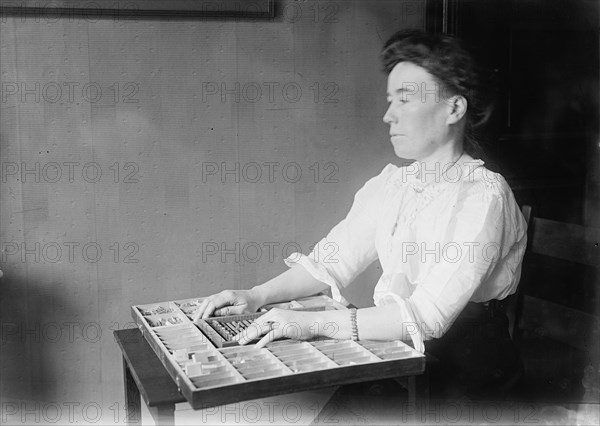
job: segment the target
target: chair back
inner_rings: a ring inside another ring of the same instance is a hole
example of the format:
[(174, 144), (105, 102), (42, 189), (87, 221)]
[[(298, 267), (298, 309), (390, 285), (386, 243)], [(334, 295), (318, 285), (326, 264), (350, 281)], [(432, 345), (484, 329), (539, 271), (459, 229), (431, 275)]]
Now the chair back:
[[(532, 216), (530, 206), (523, 206), (522, 211), (528, 222), (528, 245), (523, 264), (522, 279), (517, 291), (506, 304), (513, 339), (520, 348), (524, 356), (524, 362), (529, 361), (530, 368), (550, 377), (561, 377), (563, 381), (567, 379), (563, 372), (554, 371), (563, 363), (574, 372), (591, 366), (596, 373), (598, 369), (600, 332), (599, 302), (600, 288), (598, 284), (600, 261), (600, 229), (546, 219)], [(560, 348), (553, 354), (543, 351), (547, 348)], [(537, 352), (536, 358), (526, 359), (524, 355)], [(544, 297), (551, 294), (552, 300)], [(567, 272), (557, 272), (563, 269)]]

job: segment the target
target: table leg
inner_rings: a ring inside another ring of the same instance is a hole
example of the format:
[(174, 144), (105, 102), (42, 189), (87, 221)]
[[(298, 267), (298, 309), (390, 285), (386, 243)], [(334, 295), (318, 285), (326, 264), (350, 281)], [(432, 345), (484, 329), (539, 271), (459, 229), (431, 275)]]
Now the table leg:
[(426, 371), (422, 374), (414, 377), (415, 381), (415, 392), (416, 404), (425, 405), (429, 403), (430, 395), (430, 379), (428, 371)]
[(150, 407), (148, 407), (154, 421), (157, 426), (169, 426), (174, 425), (175, 409), (175, 404), (166, 404), (162, 405)]
[(408, 392), (408, 398), (406, 405), (406, 418), (411, 422), (418, 423), (422, 417), (423, 413), (426, 413), (429, 405), (429, 378), (426, 370), (424, 374), (413, 376), (398, 378), (394, 379), (403, 386)]
[(126, 424), (139, 424), (141, 421), (141, 398), (139, 390), (134, 380), (126, 360), (123, 357), (123, 366), (125, 389)]
[(429, 388), (430, 382), (427, 370), (424, 374), (416, 376), (412, 376), (408, 378), (408, 385), (409, 395), (408, 400), (409, 412), (413, 415), (411, 420), (416, 423), (423, 422), (423, 418), (429, 413), (430, 395)]

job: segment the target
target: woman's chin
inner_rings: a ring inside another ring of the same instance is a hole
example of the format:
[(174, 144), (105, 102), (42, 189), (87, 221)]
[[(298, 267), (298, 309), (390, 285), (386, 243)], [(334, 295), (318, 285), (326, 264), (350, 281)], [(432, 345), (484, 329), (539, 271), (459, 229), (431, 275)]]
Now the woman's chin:
[(397, 157), (402, 161), (411, 161), (415, 160), (411, 157), (411, 153), (407, 152), (406, 150), (402, 150), (394, 148), (394, 152), (396, 156)]

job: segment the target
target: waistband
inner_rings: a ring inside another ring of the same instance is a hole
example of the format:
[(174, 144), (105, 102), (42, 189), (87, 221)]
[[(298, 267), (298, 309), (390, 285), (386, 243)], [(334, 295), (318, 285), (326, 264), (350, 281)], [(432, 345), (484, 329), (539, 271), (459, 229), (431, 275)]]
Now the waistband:
[(501, 300), (493, 299), (489, 301), (481, 303), (472, 302), (468, 302), (464, 309), (459, 315), (457, 320), (481, 319), (479, 318), (489, 317), (491, 318), (505, 315), (506, 309), (506, 300)]

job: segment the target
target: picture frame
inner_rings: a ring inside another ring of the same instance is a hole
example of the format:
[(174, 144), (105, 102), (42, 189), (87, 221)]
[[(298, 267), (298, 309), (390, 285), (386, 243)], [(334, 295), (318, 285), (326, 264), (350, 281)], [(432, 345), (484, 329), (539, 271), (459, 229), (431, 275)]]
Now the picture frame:
[(275, 15), (275, 0), (0, 0), (0, 14), (7, 15), (65, 16), (80, 17), (94, 16), (100, 17), (104, 16), (113, 17), (119, 16), (124, 17), (185, 18), (231, 18), (254, 19), (272, 19)]

